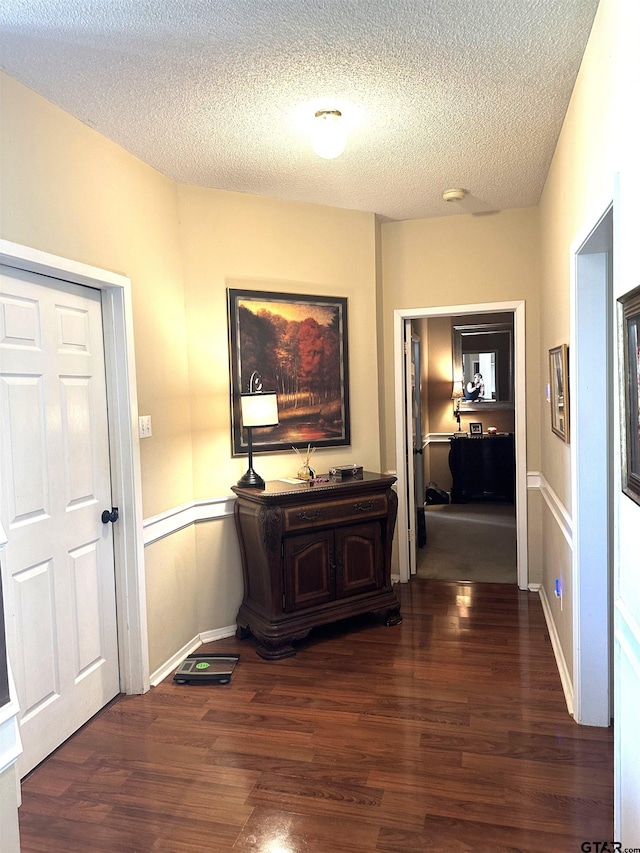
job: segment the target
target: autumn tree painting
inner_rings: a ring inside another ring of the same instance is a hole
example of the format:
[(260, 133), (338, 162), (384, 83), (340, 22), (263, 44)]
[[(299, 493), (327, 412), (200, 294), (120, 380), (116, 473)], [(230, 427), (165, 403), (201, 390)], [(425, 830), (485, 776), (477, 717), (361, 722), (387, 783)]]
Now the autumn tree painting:
[(239, 416), (239, 394), (249, 392), (252, 378), (258, 377), (263, 391), (277, 391), (280, 423), (277, 427), (253, 430), (254, 450), (289, 449), (293, 446), (305, 447), (310, 443), (319, 446), (350, 444), (348, 409), (347, 352), (347, 300), (343, 298), (317, 297), (228, 289), (233, 393), (233, 454), (241, 454), (245, 448)]

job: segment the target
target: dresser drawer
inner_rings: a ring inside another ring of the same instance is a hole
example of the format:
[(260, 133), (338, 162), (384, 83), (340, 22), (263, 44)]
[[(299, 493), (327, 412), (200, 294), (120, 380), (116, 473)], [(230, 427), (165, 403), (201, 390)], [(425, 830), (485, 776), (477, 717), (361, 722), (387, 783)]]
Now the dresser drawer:
[(364, 519), (382, 517), (386, 516), (388, 512), (387, 494), (376, 494), (339, 501), (306, 504), (284, 509), (284, 531), (288, 532), (328, 524), (355, 522), (360, 522)]

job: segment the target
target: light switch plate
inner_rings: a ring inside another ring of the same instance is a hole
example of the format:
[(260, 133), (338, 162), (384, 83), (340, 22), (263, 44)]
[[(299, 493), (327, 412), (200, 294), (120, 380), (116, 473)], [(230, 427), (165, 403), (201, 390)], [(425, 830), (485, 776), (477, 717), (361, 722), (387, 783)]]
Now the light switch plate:
[(142, 440), (142, 438), (147, 438), (152, 436), (151, 417), (149, 414), (144, 416), (139, 416), (139, 436)]

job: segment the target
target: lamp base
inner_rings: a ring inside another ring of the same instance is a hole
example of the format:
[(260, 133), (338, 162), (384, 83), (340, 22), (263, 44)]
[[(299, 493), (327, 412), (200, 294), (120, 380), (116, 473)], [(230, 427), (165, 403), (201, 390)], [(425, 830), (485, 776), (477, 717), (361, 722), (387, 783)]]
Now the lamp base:
[(265, 480), (257, 474), (251, 466), (246, 473), (238, 480), (237, 485), (238, 487), (247, 488), (245, 487), (263, 489), (265, 488)]

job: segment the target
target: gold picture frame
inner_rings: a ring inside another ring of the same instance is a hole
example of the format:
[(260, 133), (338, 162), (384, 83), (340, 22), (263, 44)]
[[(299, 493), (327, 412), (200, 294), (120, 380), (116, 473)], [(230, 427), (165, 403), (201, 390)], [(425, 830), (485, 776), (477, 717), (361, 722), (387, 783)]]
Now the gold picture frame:
[(568, 347), (565, 343), (549, 350), (550, 393), (551, 413), (551, 430), (564, 441), (568, 444), (570, 439), (569, 422), (568, 364)]

